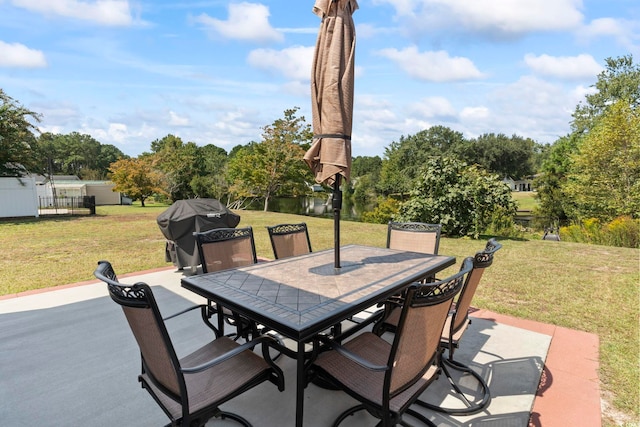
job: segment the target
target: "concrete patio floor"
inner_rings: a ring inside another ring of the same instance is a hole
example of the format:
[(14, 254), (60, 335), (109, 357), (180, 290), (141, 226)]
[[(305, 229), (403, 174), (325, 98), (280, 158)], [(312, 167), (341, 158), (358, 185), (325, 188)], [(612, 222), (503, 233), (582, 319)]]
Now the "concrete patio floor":
[[(109, 299), (105, 285), (97, 280), (0, 298), (0, 420), (7, 426), (53, 426), (64, 425), (101, 426), (164, 426), (169, 420), (137, 381), (140, 365), (137, 347), (119, 307)], [(473, 313), (473, 321), (455, 358), (469, 364), (487, 379), (492, 395), (492, 402), (485, 411), (466, 417), (452, 417), (421, 410), (439, 426), (556, 426), (579, 425), (583, 427), (601, 426), (600, 399), (598, 381), (598, 339), (594, 335), (478, 310)], [(258, 427), (279, 427), (294, 424), (295, 363), (284, 356), (277, 361), (285, 372), (286, 390), (280, 394), (272, 384), (264, 384), (225, 404), (222, 408), (242, 415)], [(169, 314), (202, 299), (180, 287), (181, 273), (172, 267), (119, 276), (123, 283), (142, 281), (152, 285), (162, 313)], [(305, 427), (328, 426), (341, 411), (356, 403), (342, 391), (330, 391), (310, 384), (305, 393)], [(206, 328), (194, 328), (197, 318), (169, 322), (169, 329), (180, 354), (190, 351), (211, 333)], [(446, 379), (443, 375), (425, 394), (425, 401), (450, 401)], [(365, 413), (349, 418), (344, 426), (375, 426), (375, 419)], [(207, 426), (237, 425), (225, 420), (211, 420)]]

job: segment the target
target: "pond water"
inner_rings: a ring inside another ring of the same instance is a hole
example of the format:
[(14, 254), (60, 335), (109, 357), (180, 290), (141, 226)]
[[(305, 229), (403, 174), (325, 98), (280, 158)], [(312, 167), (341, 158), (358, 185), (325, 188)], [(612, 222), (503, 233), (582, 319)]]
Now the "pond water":
[[(268, 211), (301, 215), (320, 216), (332, 217), (333, 213), (331, 199), (331, 195), (323, 197), (277, 197), (270, 200)], [(354, 205), (343, 199), (343, 207), (341, 211), (341, 217), (346, 219), (355, 220), (359, 220), (361, 213)], [(263, 201), (256, 201), (249, 205), (246, 209), (255, 210), (263, 210)]]

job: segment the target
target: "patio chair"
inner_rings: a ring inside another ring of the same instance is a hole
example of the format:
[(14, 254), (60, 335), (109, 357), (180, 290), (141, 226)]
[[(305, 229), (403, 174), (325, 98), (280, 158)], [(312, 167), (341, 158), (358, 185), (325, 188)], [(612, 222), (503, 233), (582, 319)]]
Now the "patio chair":
[(389, 222), (387, 236), (387, 248), (403, 250), (437, 255), (438, 251), (442, 228), (441, 224), (430, 224), (418, 222)]
[[(93, 275), (107, 284), (111, 298), (121, 306), (141, 352), (142, 371), (138, 378), (142, 385), (171, 420), (170, 426), (204, 426), (208, 420), (214, 417), (231, 419), (247, 427), (252, 425), (241, 416), (220, 410), (218, 406), (268, 380), (276, 385), (280, 391), (284, 390), (284, 378), (281, 369), (271, 360), (268, 349), (274, 338), (261, 336), (241, 345), (226, 337), (216, 334), (215, 338), (188, 355), (179, 359), (164, 322), (199, 308), (205, 324), (215, 331), (215, 327), (208, 322), (207, 305), (194, 306), (166, 318), (162, 318), (150, 286), (141, 282), (130, 285), (120, 283), (110, 263), (106, 261), (100, 261)], [(259, 344), (262, 348), (262, 358), (252, 350)]]
[(231, 268), (249, 265), (257, 263), (257, 258), (252, 227), (242, 228), (218, 228), (202, 232), (194, 232), (193, 235), (196, 239), (202, 270), (205, 273)]
[[(487, 384), (483, 377), (466, 365), (454, 359), (455, 350), (459, 347), (462, 338), (471, 321), (469, 314), (471, 303), (485, 269), (492, 265), (494, 254), (503, 246), (493, 238), (487, 242), (484, 250), (475, 254), (472, 259), (473, 267), (448, 317), (441, 339), (441, 346), (448, 351), (448, 356), (441, 360), (441, 366), (458, 398), (466, 405), (460, 408), (449, 408), (420, 401), (418, 403), (433, 410), (454, 415), (465, 414), (474, 414), (484, 409), (490, 403), (490, 392)], [(469, 399), (462, 390), (460, 386), (450, 373), (449, 368), (465, 373), (474, 377), (478, 384), (478, 397), (474, 399)], [(387, 331), (395, 331), (400, 315), (400, 310), (395, 308), (388, 317), (379, 324), (374, 326), (374, 331), (380, 335)]]
[(268, 231), (275, 259), (279, 259), (287, 257), (300, 255), (312, 252), (308, 231), (306, 223), (301, 223), (297, 224), (281, 224), (273, 226), (267, 226)]
[[(388, 224), (386, 248), (437, 255), (438, 251), (442, 228), (441, 224), (431, 224), (419, 222), (396, 222), (390, 221)], [(379, 320), (388, 316), (390, 307), (396, 307), (392, 302), (391, 306), (379, 303), (378, 308), (385, 305), (385, 310), (376, 312), (360, 323), (362, 325), (374, 323), (379, 323)], [(433, 281), (434, 277), (424, 277), (421, 282)], [(402, 295), (398, 295), (391, 298), (393, 299), (402, 298)]]
[[(252, 227), (243, 228), (217, 228), (202, 232), (194, 232), (193, 236), (195, 237), (203, 273), (211, 272), (258, 263)], [(254, 323), (223, 307), (216, 302), (209, 302), (215, 304), (215, 308), (211, 309), (213, 313), (218, 313), (218, 329), (224, 334), (224, 322), (236, 327), (237, 333), (236, 337), (242, 337), (246, 338), (251, 334), (256, 332)]]
[(441, 356), (440, 338), (454, 297), (460, 291), (472, 266), (470, 258), (463, 263), (459, 272), (444, 280), (430, 283), (415, 283), (407, 289), (405, 302), (402, 307), (397, 330), (391, 343), (372, 332), (365, 332), (341, 345), (327, 336), (319, 336), (316, 346), (319, 350), (324, 345), (331, 350), (319, 353), (310, 370), (311, 376), (318, 375), (343, 390), (361, 403), (339, 415), (333, 425), (337, 426), (348, 417), (363, 409), (381, 421), (376, 425), (384, 427), (399, 424), (409, 426), (403, 419), (405, 413), (429, 426), (436, 426), (423, 415), (410, 408), (418, 398), (439, 375), (438, 361)]

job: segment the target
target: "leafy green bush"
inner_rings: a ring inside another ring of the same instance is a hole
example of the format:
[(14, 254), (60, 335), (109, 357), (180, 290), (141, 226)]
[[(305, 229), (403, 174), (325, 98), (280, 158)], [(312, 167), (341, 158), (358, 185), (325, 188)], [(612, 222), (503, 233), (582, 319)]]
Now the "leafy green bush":
[(362, 222), (385, 224), (392, 220), (399, 210), (400, 204), (398, 200), (391, 198), (379, 198), (379, 203), (372, 211), (364, 212), (361, 217)]
[(526, 233), (531, 232), (529, 229), (515, 223), (513, 216), (505, 214), (502, 210), (500, 210), (493, 213), (490, 224), (484, 233), (489, 235), (513, 238), (520, 238), (524, 237)]
[(640, 245), (640, 220), (634, 220), (630, 217), (624, 215), (623, 217), (619, 217), (610, 222), (606, 227), (607, 233), (609, 236), (609, 241), (611, 246), (638, 248)]
[(638, 248), (640, 244), (640, 220), (634, 219), (628, 216), (621, 216), (605, 224), (601, 224), (599, 220), (595, 218), (586, 219), (579, 224), (574, 224), (560, 229), (561, 240), (585, 243), (621, 247)]
[(509, 227), (517, 210), (517, 204), (512, 200), (510, 188), (500, 180), (499, 175), (491, 174), (476, 165), (469, 166), (464, 162), (453, 158), (440, 157), (430, 159), (422, 169), (408, 200), (402, 204), (396, 219), (400, 221), (416, 221), (442, 224), (444, 233), (451, 236), (471, 236), (476, 238), (491, 227), (502, 228)]

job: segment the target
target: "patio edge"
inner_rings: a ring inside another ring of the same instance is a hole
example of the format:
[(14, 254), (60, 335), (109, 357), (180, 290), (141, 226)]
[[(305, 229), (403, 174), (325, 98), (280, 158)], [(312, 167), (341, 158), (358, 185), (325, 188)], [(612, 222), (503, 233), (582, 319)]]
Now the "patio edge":
[(568, 425), (579, 425), (583, 427), (602, 427), (602, 420), (599, 378), (599, 337), (594, 334), (499, 314), (482, 309), (471, 312), (471, 316), (548, 335), (552, 337), (543, 372), (531, 413), (529, 427), (564, 427)]

